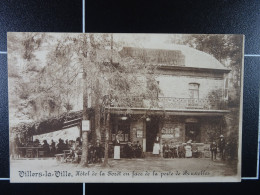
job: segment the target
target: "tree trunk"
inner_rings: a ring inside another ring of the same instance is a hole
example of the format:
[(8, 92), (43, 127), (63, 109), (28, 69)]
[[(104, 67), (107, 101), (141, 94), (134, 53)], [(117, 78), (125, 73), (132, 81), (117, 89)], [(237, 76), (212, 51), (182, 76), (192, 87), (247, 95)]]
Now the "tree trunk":
[(103, 166), (108, 166), (109, 164), (108, 165), (108, 160), (109, 144), (109, 140), (110, 124), (110, 109), (108, 109), (108, 111), (106, 119), (105, 134), (105, 150), (104, 161)]
[(95, 110), (95, 140), (100, 140), (101, 142), (101, 135), (100, 128), (101, 130), (100, 126), (101, 127), (100, 123), (101, 119), (100, 108), (100, 90), (99, 81), (97, 78), (96, 85), (96, 89)]
[[(87, 77), (86, 68), (87, 64), (85, 62), (83, 65), (83, 121), (85, 120), (89, 120), (89, 117), (87, 112), (88, 106), (88, 94), (87, 81)], [(82, 166), (87, 167), (88, 165), (88, 131), (82, 131), (82, 149), (81, 164)]]

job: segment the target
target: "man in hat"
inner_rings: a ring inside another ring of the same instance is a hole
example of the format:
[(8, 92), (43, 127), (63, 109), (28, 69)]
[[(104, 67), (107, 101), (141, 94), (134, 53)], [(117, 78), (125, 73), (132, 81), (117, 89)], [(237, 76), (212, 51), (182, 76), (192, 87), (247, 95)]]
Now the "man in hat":
[(224, 155), (225, 151), (225, 144), (226, 146), (225, 140), (223, 135), (220, 135), (219, 144), (218, 142), (218, 147), (220, 152), (221, 160), (225, 160), (225, 155), (224, 157), (225, 153)]

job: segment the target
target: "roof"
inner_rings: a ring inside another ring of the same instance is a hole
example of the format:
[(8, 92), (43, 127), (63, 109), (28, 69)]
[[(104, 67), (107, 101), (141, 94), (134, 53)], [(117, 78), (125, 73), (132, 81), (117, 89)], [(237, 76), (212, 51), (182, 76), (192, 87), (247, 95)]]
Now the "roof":
[(183, 45), (171, 44), (167, 44), (158, 42), (155, 44), (152, 42), (148, 42), (143, 44), (142, 45), (141, 49), (152, 49), (163, 50), (167, 51), (168, 50), (177, 51), (181, 51), (181, 52), (185, 57), (185, 62), (184, 66), (187, 67), (197, 68), (212, 69), (225, 70), (229, 70), (213, 56), (209, 54), (190, 47)]

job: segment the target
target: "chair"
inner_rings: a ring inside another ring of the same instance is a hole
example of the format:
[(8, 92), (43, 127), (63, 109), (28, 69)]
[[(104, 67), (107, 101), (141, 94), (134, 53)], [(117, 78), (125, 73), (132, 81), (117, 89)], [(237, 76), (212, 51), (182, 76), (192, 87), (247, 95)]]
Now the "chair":
[(33, 149), (26, 149), (26, 157), (29, 158), (33, 158), (34, 154), (33, 156)]
[(38, 156), (39, 157), (44, 157), (45, 153), (44, 151), (39, 151)]

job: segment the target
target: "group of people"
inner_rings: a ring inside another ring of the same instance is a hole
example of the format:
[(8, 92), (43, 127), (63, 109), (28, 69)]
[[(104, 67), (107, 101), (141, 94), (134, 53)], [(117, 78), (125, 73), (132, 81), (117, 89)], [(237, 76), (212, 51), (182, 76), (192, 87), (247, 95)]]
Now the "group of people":
[[(73, 147), (75, 147), (75, 142), (81, 143), (80, 138), (76, 138), (78, 139), (76, 141), (72, 140), (64, 140), (60, 138), (57, 143), (53, 140), (52, 139), (50, 144), (45, 140), (41, 143), (38, 138), (33, 141), (29, 140), (30, 141), (22, 141), (17, 135), (14, 140), (14, 144), (12, 146), (13, 150), (12, 148), (14, 154), (11, 155), (16, 156), (19, 158), (22, 157), (27, 157), (31, 158), (33, 157), (37, 157), (37, 152), (39, 157), (53, 157), (57, 154), (61, 154), (65, 150), (69, 150)], [(32, 151), (29, 155), (27, 151), (27, 150), (29, 149)]]
[(143, 155), (142, 147), (139, 141), (135, 142), (128, 142), (128, 144), (124, 147), (125, 157), (128, 158), (141, 158), (143, 157), (142, 153)]
[(166, 158), (182, 158), (184, 155), (183, 151), (184, 147), (180, 146), (179, 147), (175, 145), (172, 143), (168, 144), (166, 142), (163, 146), (163, 157)]
[[(187, 158), (192, 157), (196, 158), (200, 157), (200, 154), (196, 145), (192, 145), (191, 143), (192, 141), (191, 140), (186, 143), (183, 143), (179, 145), (174, 145), (174, 143), (172, 141), (170, 144), (166, 143), (163, 144), (162, 153), (163, 151), (163, 157), (166, 158)], [(211, 159), (214, 161), (217, 157), (217, 153), (219, 150), (221, 160), (225, 160), (225, 153), (226, 143), (223, 135), (220, 135), (218, 142), (214, 141), (210, 144)]]
[(163, 144), (162, 153), (163, 151), (163, 157), (166, 158), (183, 158), (198, 157), (198, 151), (196, 146), (192, 146), (191, 141), (186, 142), (188, 143), (184, 143), (177, 145), (172, 142), (169, 144), (167, 143)]
[(64, 142), (64, 140), (60, 138), (57, 143), (57, 145), (55, 141), (51, 140), (51, 142), (49, 145), (48, 142), (45, 140), (43, 140), (43, 143), (42, 148), (45, 153), (45, 157), (53, 157), (57, 154), (59, 154), (63, 153), (64, 150), (70, 150), (71, 147), (75, 147), (76, 143), (77, 142), (81, 142), (79, 138), (78, 137), (76, 141), (72, 140), (68, 140), (67, 138)]
[(99, 140), (97, 140), (95, 144), (89, 144), (88, 155), (88, 162), (89, 164), (98, 163), (102, 163), (102, 158), (104, 158), (104, 148), (101, 144)]
[(215, 141), (214, 141), (210, 144), (211, 158), (213, 161), (216, 160), (217, 153), (219, 150), (221, 160), (225, 160), (225, 154), (226, 142), (223, 135), (220, 135), (218, 142), (218, 143)]

